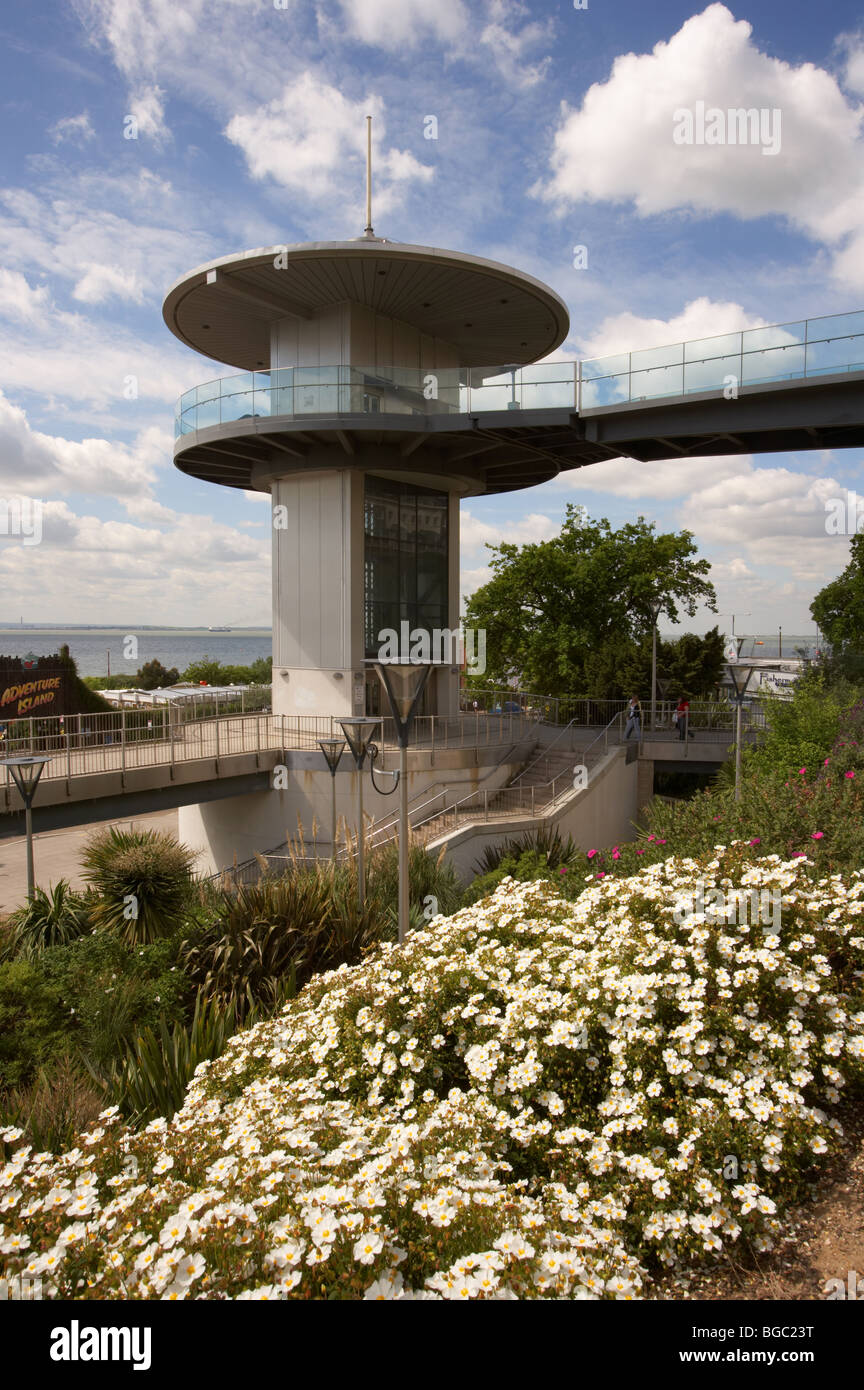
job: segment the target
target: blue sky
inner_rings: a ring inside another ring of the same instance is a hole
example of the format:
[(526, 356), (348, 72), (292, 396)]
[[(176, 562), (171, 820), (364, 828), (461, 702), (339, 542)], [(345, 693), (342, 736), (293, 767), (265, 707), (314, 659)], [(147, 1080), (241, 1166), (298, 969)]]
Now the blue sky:
[[(375, 230), (397, 240), (459, 249), (516, 265), (554, 286), (571, 308), (571, 336), (557, 356), (587, 356), (864, 307), (864, 23), (855, 4), (757, 0), (734, 8), (627, 0), (522, 4), (512, 0), (189, 0), (68, 0), (53, 7), (20, 7), (0, 20), (0, 106), (3, 128), (0, 192), (0, 495), (43, 498), (43, 543), (0, 538), (0, 620), (266, 624), (270, 613), (269, 531), (262, 501), (184, 478), (171, 465), (173, 405), (180, 392), (221, 372), (173, 339), (160, 318), (163, 293), (179, 275), (206, 260), (257, 245), (359, 236), (363, 229), (365, 113), (375, 114)], [(463, 591), (483, 581), (487, 542), (536, 540), (557, 533), (568, 500), (619, 523), (641, 514), (668, 528), (690, 527), (713, 567), (722, 625), (750, 631), (812, 632), (808, 602), (847, 563), (848, 541), (825, 533), (825, 500), (859, 484), (860, 450), (637, 464), (623, 460), (579, 470), (528, 492), (463, 505)], [(749, 106), (782, 110), (783, 147), (775, 158), (747, 147), (672, 146), (670, 112), (700, 101), (722, 108)], [(588, 246), (588, 269), (572, 267), (575, 244)], [(438, 118), (438, 139), (424, 139), (426, 116)]]

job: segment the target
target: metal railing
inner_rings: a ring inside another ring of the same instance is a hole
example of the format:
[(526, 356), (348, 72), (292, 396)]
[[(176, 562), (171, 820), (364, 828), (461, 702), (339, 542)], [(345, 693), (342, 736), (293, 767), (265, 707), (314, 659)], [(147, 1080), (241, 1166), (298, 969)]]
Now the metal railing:
[[(515, 814), (548, 815), (565, 795), (574, 790), (574, 771), (568, 768), (545, 783), (520, 786), (516, 785), (495, 790), (476, 791), (414, 823), (413, 830), (435, 823), (441, 834), (462, 824), (479, 822), (486, 823), (499, 819), (508, 819)], [(608, 753), (610, 746), (620, 745), (623, 735), (623, 714), (616, 714), (588, 745), (579, 750), (580, 763), (589, 770)]]
[(808, 380), (837, 373), (864, 371), (864, 310), (739, 331), (594, 359), (466, 368), (414, 368), (338, 365), (275, 368), (211, 380), (184, 393), (175, 410), (175, 436), (238, 421), (341, 415), (476, 414), (491, 411), (565, 408), (582, 413), (623, 403), (703, 392), (722, 392), (729, 386), (763, 385), (790, 380)]
[(216, 379), (195, 387), (182, 395), (175, 410), (175, 438), (200, 429), (243, 420), (346, 414), (460, 414), (521, 409), (577, 407), (578, 389), (577, 363), (568, 361), (517, 366), (495, 366), (472, 368), (417, 368), (335, 365), (275, 368)]
[(580, 362), (579, 378), (579, 411), (601, 409), (615, 404), (702, 392), (721, 392), (731, 386), (763, 385), (790, 380), (804, 380), (843, 372), (864, 371), (864, 310), (719, 335)]
[[(181, 706), (171, 705), (84, 715), (8, 720), (0, 738), (0, 759), (44, 752), (50, 759), (41, 777), (47, 781), (164, 765), (167, 772), (178, 762), (204, 759), (217, 761), (233, 755), (274, 750), (318, 752), (318, 739), (343, 736), (337, 716), (249, 714), (218, 718), (186, 717)], [(430, 751), (511, 745), (522, 740), (529, 723), (521, 716), (512, 712), (502, 717), (483, 713), (454, 716), (420, 716), (416, 721), (411, 747)], [(380, 720), (377, 741), (384, 760), (398, 751), (395, 723), (389, 716)], [(3, 769), (6, 787), (13, 786), (8, 769)]]

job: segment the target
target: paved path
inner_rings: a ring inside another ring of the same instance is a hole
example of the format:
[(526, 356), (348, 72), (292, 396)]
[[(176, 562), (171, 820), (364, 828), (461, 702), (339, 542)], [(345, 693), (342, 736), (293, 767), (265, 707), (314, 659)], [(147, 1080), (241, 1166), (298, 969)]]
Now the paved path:
[[(80, 855), (85, 843), (94, 832), (108, 827), (109, 821), (66, 829), (37, 833), (34, 837), (34, 864), (36, 883), (46, 889), (63, 877), (75, 886), (84, 886), (80, 873)], [(26, 899), (26, 841), (23, 835), (0, 839), (0, 913), (9, 913)], [(143, 828), (168, 831), (176, 835), (178, 830), (178, 810), (171, 809), (112, 823), (125, 828), (134, 825)]]

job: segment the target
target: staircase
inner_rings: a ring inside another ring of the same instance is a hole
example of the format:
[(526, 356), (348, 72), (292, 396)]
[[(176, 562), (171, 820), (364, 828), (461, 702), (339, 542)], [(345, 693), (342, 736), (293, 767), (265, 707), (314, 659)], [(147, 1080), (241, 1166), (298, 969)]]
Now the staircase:
[(481, 823), (547, 814), (559, 799), (568, 796), (573, 789), (575, 768), (581, 765), (587, 769), (589, 777), (592, 769), (605, 757), (610, 745), (615, 746), (620, 740), (620, 730), (616, 730), (611, 738), (604, 737), (607, 731), (580, 747), (578, 743), (568, 749), (553, 749), (544, 753), (541, 744), (537, 754), (507, 786), (498, 790), (477, 792), (463, 798), (450, 807), (414, 824), (411, 838), (418, 844), (427, 844), (467, 823)]

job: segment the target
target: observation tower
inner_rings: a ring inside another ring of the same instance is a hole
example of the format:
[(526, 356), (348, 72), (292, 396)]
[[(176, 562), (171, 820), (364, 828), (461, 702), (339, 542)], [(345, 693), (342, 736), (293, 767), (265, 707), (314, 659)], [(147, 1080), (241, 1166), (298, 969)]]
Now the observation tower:
[[(517, 269), (487, 259), (433, 247), (396, 242), (373, 234), (367, 161), (367, 227), (357, 240), (260, 248), (206, 263), (177, 281), (164, 299), (164, 321), (180, 341), (240, 373), (196, 387), (179, 401), (174, 464), (187, 474), (224, 486), (267, 492), (272, 497), (273, 641), (273, 713), (350, 715), (381, 714), (379, 682), (369, 668), (383, 630), (455, 631), (459, 624), (459, 502), (462, 497), (525, 488), (556, 475), (563, 460), (545, 449), (523, 407), (554, 403), (557, 367), (535, 368), (529, 385), (521, 369), (556, 350), (568, 333), (566, 304), (551, 288)], [(429, 679), (421, 713), (450, 714), (458, 709), (459, 668), (450, 656)], [(607, 456), (608, 450), (584, 451), (568, 466)]]

